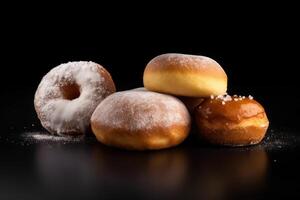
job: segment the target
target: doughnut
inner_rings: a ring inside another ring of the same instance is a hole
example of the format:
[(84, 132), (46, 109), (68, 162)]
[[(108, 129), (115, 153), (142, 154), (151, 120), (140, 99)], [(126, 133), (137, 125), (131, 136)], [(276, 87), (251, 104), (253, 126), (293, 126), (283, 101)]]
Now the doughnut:
[(148, 90), (170, 94), (181, 96), (196, 97), (208, 97), (211, 95), (218, 95), (225, 94), (227, 89), (227, 76), (223, 69), (217, 62), (210, 58), (203, 56), (169, 53), (160, 55), (152, 59), (147, 65), (144, 71), (143, 81), (145, 86)]
[(91, 128), (97, 139), (97, 140), (106, 145), (131, 150), (140, 150), (161, 149), (174, 146), (182, 142), (188, 135), (190, 129), (191, 119), (188, 111), (182, 102), (175, 97), (169, 95), (152, 92), (141, 88), (136, 90), (129, 90), (115, 93), (109, 96), (100, 103), (94, 112), (91, 118)]
[(109, 95), (115, 92), (115, 85), (109, 73), (105, 68), (98, 64), (93, 62), (82, 62), (69, 62), (65, 64), (62, 64), (54, 68), (43, 77), (36, 91), (34, 99), (34, 104), (37, 115), (40, 120), (43, 127), (51, 133), (56, 134), (62, 134), (73, 135), (84, 134), (90, 130), (90, 118), (93, 112), (100, 102)]
[(216, 97), (212, 96), (199, 105), (195, 110), (195, 119), (198, 130), (198, 134), (205, 140), (213, 144), (231, 146), (238, 146), (253, 145), (259, 143), (265, 136), (269, 123), (267, 116), (263, 107), (258, 102), (254, 100), (252, 96), (247, 97), (234, 95), (235, 96), (225, 95), (220, 95)]

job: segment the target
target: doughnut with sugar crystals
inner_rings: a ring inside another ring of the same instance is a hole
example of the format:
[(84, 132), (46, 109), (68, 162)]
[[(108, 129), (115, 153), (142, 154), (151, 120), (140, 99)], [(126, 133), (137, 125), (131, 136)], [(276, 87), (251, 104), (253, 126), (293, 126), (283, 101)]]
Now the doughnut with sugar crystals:
[(205, 140), (213, 144), (231, 146), (238, 146), (253, 145), (259, 143), (264, 137), (269, 126), (269, 122), (263, 106), (254, 100), (252, 96), (247, 97), (234, 95), (235, 96), (225, 95), (220, 95), (215, 97), (213, 96), (205, 100), (195, 109), (195, 121), (198, 128), (198, 134)]
[(159, 149), (175, 146), (183, 141), (188, 135), (190, 128), (190, 116), (188, 111), (182, 102), (175, 97), (146, 90), (142, 88), (135, 90), (131, 90), (114, 93), (102, 101), (96, 109), (91, 118), (91, 127), (97, 139), (104, 144), (121, 148), (136, 150)]
[(90, 129), (90, 118), (97, 105), (107, 96), (115, 92), (115, 85), (108, 71), (103, 67), (97, 63), (80, 61), (81, 62), (70, 62), (57, 66), (45, 75), (41, 81), (35, 94), (34, 103), (35, 109), (43, 127), (53, 134), (82, 134), (86, 132)]

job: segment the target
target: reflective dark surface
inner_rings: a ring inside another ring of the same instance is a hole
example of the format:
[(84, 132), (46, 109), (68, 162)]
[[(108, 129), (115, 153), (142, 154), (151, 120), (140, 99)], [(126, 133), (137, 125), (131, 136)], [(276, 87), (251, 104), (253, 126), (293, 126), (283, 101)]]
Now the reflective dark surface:
[[(7, 98), (3, 99), (2, 116), (3, 127), (0, 137), (0, 198), (33, 199), (108, 199), (116, 198), (167, 199), (249, 199), (299, 197), (300, 186), (299, 181), (300, 136), (297, 124), (299, 117), (294, 114), (300, 110), (293, 103), (293, 110), (286, 106), (282, 109), (283, 100), (270, 96), (259, 96), (263, 99), (270, 99), (269, 103), (265, 106), (268, 111), (271, 124), (268, 134), (262, 144), (251, 147), (237, 148), (226, 148), (207, 145), (198, 140), (193, 134), (182, 144), (175, 148), (158, 151), (148, 151), (144, 152), (126, 151), (107, 147), (97, 142), (92, 134), (82, 138), (69, 139), (49, 136), (40, 126), (33, 109), (33, 89), (7, 92)], [(284, 116), (285, 112), (289, 113), (288, 117)]]

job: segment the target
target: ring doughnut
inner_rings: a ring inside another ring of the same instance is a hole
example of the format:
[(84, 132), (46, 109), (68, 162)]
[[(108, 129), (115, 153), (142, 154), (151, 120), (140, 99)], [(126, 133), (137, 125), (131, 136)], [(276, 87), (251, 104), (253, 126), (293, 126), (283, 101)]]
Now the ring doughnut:
[(43, 127), (53, 134), (82, 134), (88, 131), (90, 127), (90, 118), (94, 110), (101, 101), (116, 90), (114, 83), (108, 71), (100, 65), (93, 62), (86, 62), (83, 61), (79, 62), (71, 62), (64, 64), (62, 64), (54, 68), (44, 76), (39, 85), (34, 98), (34, 103), (35, 109)]

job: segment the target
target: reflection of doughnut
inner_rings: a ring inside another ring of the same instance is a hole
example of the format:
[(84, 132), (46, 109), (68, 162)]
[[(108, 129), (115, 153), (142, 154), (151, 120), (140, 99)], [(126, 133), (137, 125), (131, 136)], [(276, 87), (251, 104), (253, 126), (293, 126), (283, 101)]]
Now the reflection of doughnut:
[(265, 179), (267, 174), (268, 164), (268, 155), (264, 149), (259, 146), (257, 146), (250, 148), (237, 149), (227, 148), (223, 148), (209, 149), (201, 151), (192, 155), (189, 159), (193, 161), (191, 165), (194, 166), (188, 171), (197, 171), (190, 173), (195, 174), (188, 182), (191, 187), (190, 192), (195, 199), (241, 199), (241, 193), (243, 196), (249, 196), (243, 194), (256, 194), (265, 184)]
[(160, 149), (174, 146), (182, 142), (188, 135), (190, 127), (190, 116), (184, 104), (176, 98), (168, 95), (148, 91), (130, 90), (128, 91), (118, 92), (111, 95), (101, 102), (91, 117), (91, 125), (94, 133), (99, 141), (107, 145), (128, 149), (144, 150), (147, 149)]
[[(100, 177), (102, 183), (106, 183), (114, 181), (114, 183), (130, 185), (136, 190), (136, 186), (141, 186), (138, 191), (144, 194), (143, 196), (151, 195), (152, 199), (178, 199), (178, 193), (174, 193), (174, 191), (179, 191), (185, 186), (186, 181), (189, 176), (189, 168), (188, 151), (184, 148), (173, 148), (166, 151), (153, 151), (145, 154), (123, 151), (113, 151), (110, 149), (103, 146), (95, 145), (92, 152), (92, 157), (95, 161), (91, 161), (94, 165), (93, 169), (97, 169), (98, 174), (94, 177)], [(156, 194), (154, 198), (153, 192)], [(132, 180), (129, 183), (128, 180)]]
[(91, 115), (98, 104), (107, 96), (114, 92), (115, 92), (115, 86), (110, 75), (101, 65), (91, 62), (71, 62), (59, 65), (53, 69), (47, 74), (44, 76), (35, 94), (34, 104), (38, 116), (42, 124), (42, 126), (52, 133), (63, 134), (81, 134), (85, 132), (89, 129)]
[(168, 53), (158, 56), (151, 60), (147, 65), (144, 72), (144, 86), (149, 90), (182, 96), (199, 97), (207, 97), (211, 95), (217, 95), (224, 94), (227, 89), (227, 75), (219, 64), (212, 59), (204, 56), (200, 56)]
[(211, 96), (211, 99), (207, 99), (195, 109), (195, 120), (199, 130), (199, 134), (206, 140), (214, 144), (217, 144), (233, 146), (239, 146), (255, 144), (259, 143), (263, 139), (269, 124), (266, 114), (263, 107), (251, 97), (241, 97), (235, 96), (224, 95), (216, 97)]

